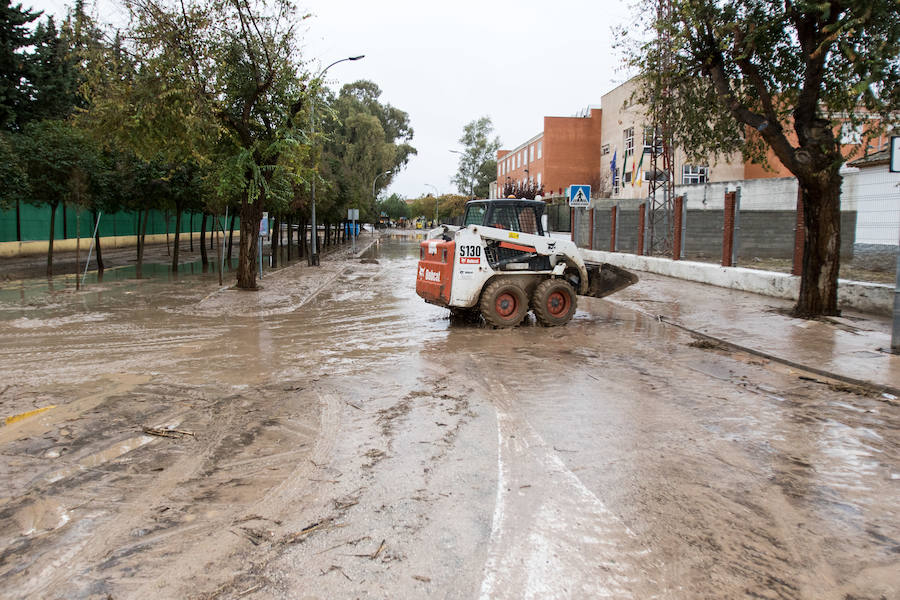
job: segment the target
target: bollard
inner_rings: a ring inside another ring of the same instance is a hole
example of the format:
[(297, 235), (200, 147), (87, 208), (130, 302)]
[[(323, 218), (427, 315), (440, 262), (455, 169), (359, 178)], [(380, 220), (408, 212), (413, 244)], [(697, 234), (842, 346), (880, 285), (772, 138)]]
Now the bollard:
[(672, 260), (678, 260), (682, 258), (682, 237), (683, 233), (682, 228), (683, 216), (684, 196), (677, 196), (674, 201), (674, 234)]

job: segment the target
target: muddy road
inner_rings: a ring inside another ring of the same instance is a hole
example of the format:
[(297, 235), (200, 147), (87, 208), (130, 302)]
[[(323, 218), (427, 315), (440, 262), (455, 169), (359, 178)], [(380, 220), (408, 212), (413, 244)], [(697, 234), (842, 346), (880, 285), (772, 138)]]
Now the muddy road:
[(214, 275), (140, 280), (113, 278), (82, 290), (47, 290), (46, 282), (13, 282), (0, 288), (0, 473), (0, 598), (759, 598), (876, 599), (900, 597), (900, 415), (897, 407), (851, 388), (802, 379), (795, 369), (695, 341), (687, 334), (607, 300), (581, 298), (576, 318), (564, 328), (523, 327), (500, 331), (448, 320), (447, 311), (422, 303), (414, 294), (415, 243), (382, 238), (367, 260), (333, 257), (316, 270), (294, 264), (266, 277), (258, 294), (218, 289)]

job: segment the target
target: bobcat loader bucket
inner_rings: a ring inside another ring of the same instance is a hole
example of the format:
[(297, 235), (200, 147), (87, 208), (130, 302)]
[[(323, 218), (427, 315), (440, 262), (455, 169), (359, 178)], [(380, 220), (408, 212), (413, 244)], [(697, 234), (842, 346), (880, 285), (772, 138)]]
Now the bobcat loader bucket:
[(589, 279), (588, 284), (588, 289), (584, 295), (594, 297), (601, 298), (619, 291), (638, 282), (638, 276), (626, 270), (608, 263), (586, 263)]

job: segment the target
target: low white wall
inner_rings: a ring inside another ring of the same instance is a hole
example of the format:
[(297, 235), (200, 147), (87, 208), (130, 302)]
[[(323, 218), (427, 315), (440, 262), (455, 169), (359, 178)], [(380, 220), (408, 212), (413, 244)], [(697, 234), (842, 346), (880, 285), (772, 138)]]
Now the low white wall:
[[(676, 261), (666, 258), (641, 256), (629, 254), (580, 249), (585, 260), (596, 262), (605, 262), (627, 269), (656, 273), (661, 275), (796, 301), (799, 294), (799, 277), (782, 273), (737, 267), (723, 267), (715, 264), (686, 261)], [(894, 290), (892, 286), (884, 284), (839, 280), (838, 298), (840, 307), (865, 312), (886, 315), (892, 315)]]

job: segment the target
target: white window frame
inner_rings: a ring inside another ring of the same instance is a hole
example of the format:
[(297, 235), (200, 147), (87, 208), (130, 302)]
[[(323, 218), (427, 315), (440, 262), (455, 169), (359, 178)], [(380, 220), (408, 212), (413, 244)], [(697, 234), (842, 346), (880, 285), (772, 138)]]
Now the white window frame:
[(535, 159), (535, 148), (534, 144), (533, 144), (529, 146), (529, 151), (530, 161), (534, 161)]
[(625, 156), (634, 156), (634, 127), (630, 127), (623, 130), (625, 152)]
[(542, 140), (537, 142), (537, 158), (540, 159), (542, 158)]
[(689, 185), (707, 183), (709, 180), (709, 167), (701, 165), (684, 164), (682, 171), (682, 184)]

